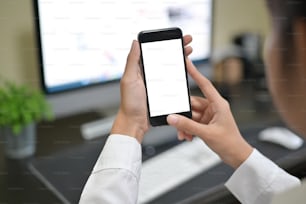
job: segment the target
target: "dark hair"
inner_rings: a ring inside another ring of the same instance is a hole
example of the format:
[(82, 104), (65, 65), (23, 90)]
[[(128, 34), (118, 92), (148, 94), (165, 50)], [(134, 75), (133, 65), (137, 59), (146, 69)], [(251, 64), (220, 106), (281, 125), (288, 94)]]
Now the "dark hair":
[(298, 19), (306, 19), (306, 1), (304, 0), (267, 0), (268, 7), (270, 11), (273, 25), (273, 27), (283, 34), (292, 35), (293, 27), (293, 22)]
[(293, 33), (293, 27), (295, 20), (306, 20), (306, 0), (266, 0), (271, 15), (271, 19), (273, 28), (277, 33), (278, 36), (281, 41), (281, 44), (283, 51), (284, 56), (283, 57), (284, 62), (288, 62), (294, 53), (293, 36), (296, 33)]

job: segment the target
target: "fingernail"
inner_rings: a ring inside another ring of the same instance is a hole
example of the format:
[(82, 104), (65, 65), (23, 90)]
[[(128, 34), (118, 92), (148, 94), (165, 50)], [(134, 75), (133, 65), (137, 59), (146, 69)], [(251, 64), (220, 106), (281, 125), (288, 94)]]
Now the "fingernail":
[(176, 124), (178, 121), (178, 117), (174, 115), (169, 115), (167, 118), (169, 124)]

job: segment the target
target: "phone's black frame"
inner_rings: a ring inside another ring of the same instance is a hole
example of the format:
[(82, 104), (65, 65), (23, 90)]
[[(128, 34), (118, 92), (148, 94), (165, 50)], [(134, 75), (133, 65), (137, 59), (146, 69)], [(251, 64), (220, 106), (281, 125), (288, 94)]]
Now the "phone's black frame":
[(166, 115), (157, 116), (151, 117), (150, 109), (148, 99), (148, 95), (147, 86), (145, 78), (145, 72), (143, 64), (142, 45), (142, 43), (168, 40), (177, 39), (181, 39), (182, 47), (182, 56), (184, 59), (184, 66), (185, 70), (186, 84), (188, 92), (189, 107), (189, 111), (188, 112), (184, 112), (174, 113), (177, 114), (183, 115), (190, 118), (192, 117), (190, 98), (190, 92), (188, 79), (186, 66), (186, 62), (184, 48), (183, 37), (181, 29), (176, 27), (172, 27), (174, 28), (167, 28), (163, 29), (151, 30), (141, 31), (138, 35), (138, 40), (140, 45), (141, 55), (141, 64), (143, 75), (144, 83), (146, 88), (147, 102), (148, 115), (151, 126), (155, 126), (168, 125), (166, 118), (167, 118), (168, 114)]

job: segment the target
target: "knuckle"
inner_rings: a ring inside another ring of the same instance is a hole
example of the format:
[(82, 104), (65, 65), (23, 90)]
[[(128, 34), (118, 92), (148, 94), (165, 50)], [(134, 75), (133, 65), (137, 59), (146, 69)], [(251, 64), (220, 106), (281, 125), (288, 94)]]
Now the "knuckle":
[(128, 79), (127, 81), (126, 77), (123, 76), (120, 81), (120, 84), (121, 88), (127, 84), (128, 84)]
[(206, 78), (207, 77), (202, 77), (203, 79), (204, 84), (207, 86), (213, 86), (211, 81)]
[(230, 103), (225, 99), (223, 99), (223, 104), (224, 108), (229, 109), (230, 109)]

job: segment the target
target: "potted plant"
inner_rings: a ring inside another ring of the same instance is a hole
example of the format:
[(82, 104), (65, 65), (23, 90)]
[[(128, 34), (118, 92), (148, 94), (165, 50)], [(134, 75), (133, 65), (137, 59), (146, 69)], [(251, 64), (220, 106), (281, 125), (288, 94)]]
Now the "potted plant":
[(35, 123), (43, 119), (52, 119), (52, 113), (49, 105), (44, 97), (41, 93), (23, 85), (18, 85), (11, 82), (4, 82), (0, 88), (0, 135), (3, 137), (5, 153), (7, 157), (17, 159), (25, 158), (34, 154), (36, 147), (36, 127)]

